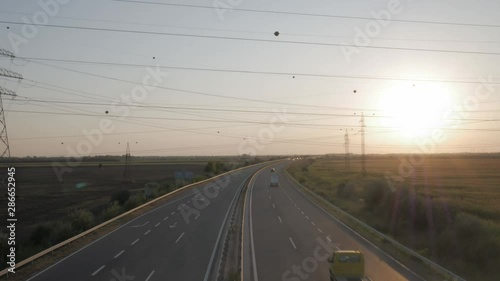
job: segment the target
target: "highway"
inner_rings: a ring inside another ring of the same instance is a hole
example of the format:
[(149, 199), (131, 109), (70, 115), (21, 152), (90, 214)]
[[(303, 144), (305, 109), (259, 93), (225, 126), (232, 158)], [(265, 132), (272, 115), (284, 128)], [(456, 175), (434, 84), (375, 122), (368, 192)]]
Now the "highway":
[(382, 252), (369, 242), (361, 238), (336, 220), (298, 191), (298, 185), (285, 175), (284, 169), (288, 163), (283, 163), (275, 166), (276, 172), (279, 176), (279, 187), (269, 187), (271, 173), (270, 169), (264, 169), (256, 175), (254, 183), (250, 184), (245, 202), (243, 246), (243, 270), (242, 275), (244, 281), (273, 280), (291, 281), (308, 280), (325, 281), (329, 280), (328, 264), (327, 259), (328, 255), (336, 249), (347, 249), (360, 250), (364, 252), (366, 261), (365, 272), (368, 280), (385, 281), (414, 280), (422, 281), (423, 279), (405, 267)]
[(195, 193), (193, 189), (186, 189), (171, 197), (167, 203), (125, 224), (114, 231), (48, 268), (32, 276), (28, 281), (52, 281), (56, 280), (87, 281), (122, 281), (189, 280), (205, 281), (213, 279), (213, 269), (217, 263), (217, 250), (220, 245), (223, 223), (234, 199), (248, 178), (260, 167), (258, 165), (238, 171), (231, 172), (229, 176), (222, 176), (218, 182), (212, 181), (196, 186), (199, 193)]

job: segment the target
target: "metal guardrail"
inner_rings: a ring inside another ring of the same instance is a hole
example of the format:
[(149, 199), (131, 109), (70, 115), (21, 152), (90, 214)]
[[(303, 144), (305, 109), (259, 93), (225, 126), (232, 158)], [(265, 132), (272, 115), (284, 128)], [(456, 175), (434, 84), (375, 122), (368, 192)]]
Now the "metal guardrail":
[(434, 262), (428, 259), (417, 253), (411, 249), (403, 245), (392, 238), (380, 232), (344, 211), (322, 197), (318, 195), (306, 187), (301, 184), (285, 170), (285, 172), (289, 178), (291, 178), (295, 183), (314, 196), (328, 205), (333, 208), (344, 216), (361, 226), (366, 230), (377, 236), (382, 239), (389, 242), (401, 251), (419, 260), (427, 266), (437, 272), (444, 276), (449, 280), (456, 281), (466, 281), (465, 279), (457, 275)]
[[(262, 162), (255, 164), (243, 167), (220, 174), (211, 178), (206, 179), (199, 182), (193, 183), (180, 188), (145, 203), (137, 207), (119, 215), (109, 220), (98, 225), (79, 234), (70, 238), (51, 247), (28, 258), (16, 264), (16, 270), (21, 267), (33, 262), (38, 259), (48, 254), (53, 252), (58, 249), (75, 241), (82, 238), (87, 235), (124, 217), (142, 208), (152, 204), (158, 201), (172, 196), (177, 193), (194, 186), (199, 185), (225, 175), (231, 173), (247, 168), (263, 164)], [(0, 272), (0, 278), (6, 275), (8, 279), (9, 272), (8, 271), (9, 267), (8, 267), (1, 271)]]

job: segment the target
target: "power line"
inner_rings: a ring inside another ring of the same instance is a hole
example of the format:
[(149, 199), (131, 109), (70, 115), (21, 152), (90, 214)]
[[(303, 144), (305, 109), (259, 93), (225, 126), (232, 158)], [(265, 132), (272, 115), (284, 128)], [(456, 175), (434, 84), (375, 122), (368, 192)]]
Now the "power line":
[[(270, 101), (247, 98), (239, 97), (228, 96), (197, 91), (187, 90), (175, 88), (161, 86), (157, 85), (156, 88), (174, 91), (193, 94), (221, 98), (230, 99), (234, 100), (256, 102), (269, 104), (269, 103), (285, 105), (289, 105), (303, 107), (308, 107), (328, 109), (336, 109), (334, 107), (315, 105), (300, 104), (283, 102), (274, 102)], [(68, 71), (87, 75), (101, 78), (116, 81), (137, 85), (143, 85), (142, 83), (138, 82), (131, 81), (118, 78), (106, 76), (88, 72), (76, 70), (58, 66), (52, 66), (54, 65), (39, 63), (45, 65), (51, 67), (62, 69)], [(27, 81), (33, 81), (32, 79)]]
[[(157, 105), (137, 104), (116, 104), (113, 106), (122, 107), (131, 107), (138, 108), (159, 109), (182, 110), (205, 111), (210, 111), (238, 113), (267, 114), (277, 114), (273, 111), (251, 110), (232, 109), (204, 108), (190, 107)], [(70, 101), (46, 100), (35, 99), (22, 96), (18, 96), (20, 97), (29, 99), (30, 102), (65, 104), (87, 105), (96, 106), (109, 106), (109, 104), (92, 102)], [(291, 115), (322, 116), (329, 117), (358, 117), (351, 114), (318, 113), (312, 112), (298, 112), (288, 111), (284, 114)], [(484, 122), (500, 121), (500, 119), (487, 119), (465, 118), (442, 118), (445, 120), (475, 121)], [(397, 116), (379, 115), (366, 116), (366, 117), (373, 118), (398, 118)], [(356, 110), (352, 108), (348, 108), (351, 110)], [(372, 110), (375, 111), (382, 111), (380, 110)]]
[[(201, 95), (206, 95), (214, 97), (248, 101), (266, 103), (270, 103), (303, 107), (309, 107), (331, 109), (346, 109), (344, 108), (332, 107), (326, 106), (310, 105), (279, 102), (265, 100), (261, 100), (245, 98), (234, 97), (222, 95), (199, 92), (184, 90), (180, 89), (170, 88), (159, 86), (155, 86), (158, 88), (189, 93)], [(46, 66), (62, 69), (68, 71), (82, 74), (101, 78), (106, 79), (139, 85), (141, 85), (141, 83), (126, 80), (117, 78), (94, 74), (94, 73), (85, 72), (58, 66), (51, 65), (38, 62), (34, 62)], [(478, 81), (463, 81), (441, 80), (414, 80), (412, 81), (439, 82), (469, 83), (475, 83), (492, 84), (500, 84), (500, 83), (496, 82)], [(343, 75), (342, 78), (359, 78), (372, 79), (395, 80), (402, 80), (407, 81), (411, 79), (406, 79), (374, 77), (370, 77), (362, 76), (358, 77), (352, 76), (348, 77)], [(483, 110), (480, 112), (495, 112), (495, 110)], [(38, 82), (33, 80), (28, 80), (36, 83), (40, 83), (50, 85), (42, 82)], [(367, 110), (365, 109), (351, 108), (349, 109), (356, 110)], [(90, 94), (85, 92), (79, 91), (79, 92), (95, 96), (94, 94)], [(368, 111), (377, 111), (379, 110), (367, 109)], [(58, 86), (54, 87), (62, 88)], [(71, 91), (77, 91), (76, 89)]]
[[(241, 98), (222, 95), (199, 92), (184, 90), (180, 89), (170, 88), (160, 86), (156, 86), (157, 88), (169, 90), (178, 91), (202, 95), (206, 95), (216, 97), (231, 99), (265, 103), (267, 104), (271, 103), (285, 105), (289, 105), (303, 107), (308, 107), (329, 109), (346, 110), (353, 110), (378, 111), (382, 111), (379, 109), (355, 108), (339, 107), (324, 106), (312, 105), (289, 103), (255, 99)], [(143, 85), (137, 82), (111, 77), (96, 74), (82, 71), (75, 70), (63, 67), (53, 66), (53, 65), (36, 62), (42, 65), (57, 68), (63, 69), (63, 70), (101, 78), (106, 79), (139, 85)], [(108, 100), (104, 99), (99, 95), (89, 93), (82, 91), (66, 88), (42, 82), (28, 79), (24, 80), (30, 81), (36, 84), (42, 84), (67, 90), (71, 91), (75, 91), (83, 94), (89, 96), (96, 97), (95, 99), (112, 102), (114, 100)], [(499, 84), (495, 82), (475, 81), (455, 81), (453, 82), (470, 83)], [(37, 87), (54, 91), (66, 93), (73, 95), (82, 96), (77, 94), (65, 91), (55, 90), (37, 86)], [(479, 111), (477, 110), (474, 112), (497, 112), (500, 110), (483, 110)], [(394, 78), (379, 78), (382, 79), (396, 79)], [(441, 83), (445, 80), (440, 80)], [(437, 80), (431, 80), (436, 82)]]
[[(164, 120), (202, 122), (227, 123), (234, 123), (253, 124), (268, 125), (270, 122), (252, 121), (221, 120), (197, 119), (163, 117), (136, 116), (130, 116), (126, 118), (135, 119), (141, 119)], [(76, 116), (99, 117), (109, 117), (120, 118), (120, 116), (115, 116), (103, 114), (94, 114), (67, 113), (47, 112), (37, 111), (15, 110), (8, 110), (8, 112), (26, 113), (37, 114), (60, 115)], [(296, 123), (288, 122), (275, 122), (275, 124), (280, 124), (292, 126), (296, 125), (300, 126), (317, 127), (344, 127), (350, 125), (342, 124), (335, 125), (327, 124)], [(441, 128), (442, 130), (463, 131), (472, 131), (495, 132), (500, 132), (500, 129), (492, 129), (470, 128)], [(388, 129), (393, 129), (398, 127), (378, 126), (371, 126), (371, 128)], [(437, 129), (433, 127), (428, 127), (426, 128), (418, 128), (421, 129)], [(490, 121), (500, 121), (500, 120), (487, 120)]]
[[(63, 19), (80, 20), (94, 22), (116, 23), (121, 24), (135, 25), (152, 27), (151, 26), (183, 29), (196, 30), (205, 30), (223, 32), (235, 32), (253, 34), (269, 35), (269, 32), (234, 29), (220, 28), (198, 27), (189, 26), (171, 25), (149, 23), (137, 22), (131, 22), (90, 18), (59, 16), (55, 16), (51, 18)], [(493, 44), (500, 43), (500, 41), (490, 40), (487, 41), (483, 40), (468, 40), (446, 39), (433, 39), (411, 38), (398, 38), (380, 37), (376, 37), (371, 40), (394, 41), (439, 42), (469, 43), (488, 44)], [(282, 36), (299, 36), (306, 37), (331, 38), (352, 39), (352, 36), (328, 35), (293, 33), (287, 32), (286, 34), (282, 34)], [(12, 14), (33, 16), (31, 13), (24, 13), (4, 10), (0, 12), (5, 14), (12, 15)]]
[[(113, 0), (116, 2), (124, 2), (142, 4), (172, 6), (189, 8), (210, 9), (212, 10), (215, 9), (231, 11), (237, 11), (257, 13), (279, 14), (299, 16), (316, 17), (339, 18), (343, 19), (360, 20), (377, 20), (372, 17), (348, 16), (339, 15), (321, 14), (317, 14), (298, 12), (291, 12), (271, 10), (267, 10), (247, 9), (243, 8), (231, 7), (227, 8), (219, 6), (211, 6), (188, 4), (167, 3), (163, 3), (147, 1), (123, 0)], [(458, 26), (488, 27), (492, 28), (496, 28), (500, 27), (500, 25), (489, 24), (467, 23), (451, 22), (429, 21), (410, 20), (396, 19), (390, 19), (391, 22), (397, 22), (417, 24), (449, 25)]]
[[(458, 50), (434, 49), (407, 48), (399, 47), (373, 46), (361, 46), (354, 44), (325, 43), (317, 42), (295, 41), (284, 41), (264, 39), (237, 37), (223, 36), (207, 35), (191, 34), (168, 32), (163, 32), (145, 31), (107, 28), (88, 27), (50, 24), (37, 24), (33, 23), (32, 25), (43, 27), (67, 29), (73, 29), (93, 31), (115, 32), (120, 33), (128, 33), (152, 35), (172, 36), (183, 37), (188, 37), (208, 39), (228, 40), (232, 40), (248, 42), (254, 42), (277, 43), (303, 45), (347, 47), (374, 49), (383, 50), (404, 51), (429, 52), (446, 53), (471, 54), (480, 55), (500, 55), (499, 52), (462, 51)], [(0, 21), (0, 23), (19, 25), (25, 25), (25, 22), (5, 21)]]
[[(269, 103), (294, 106), (305, 107), (319, 108), (328, 109), (351, 110), (381, 111), (378, 109), (369, 109), (337, 107), (326, 106), (312, 105), (281, 102), (265, 100), (253, 99), (236, 97), (214, 94), (196, 91), (183, 90), (183, 89), (170, 88), (161, 86), (156, 86), (156, 88), (189, 93), (209, 96), (230, 99), (257, 102), (269, 104)], [(142, 85), (141, 83), (117, 78), (100, 75), (96, 74), (67, 68), (53, 65), (36, 62), (42, 65), (62, 69), (68, 71), (82, 74), (110, 80), (123, 82), (132, 84), (137, 85)], [(100, 97), (99, 95), (92, 94), (85, 92), (62, 87), (49, 84), (46, 83), (28, 79), (24, 79), (34, 83), (38, 83), (52, 86), (73, 91), (75, 91), (89, 95)], [(494, 84), (500, 84), (495, 82), (475, 81), (473, 82), (475, 83)], [(496, 112), (499, 110), (482, 110), (479, 112)], [(472, 81), (467, 82), (461, 81), (459, 82), (466, 83), (473, 83)], [(101, 100), (106, 101), (101, 98)], [(77, 94), (71, 93), (75, 95)], [(56, 91), (56, 90), (50, 89)]]
[[(302, 138), (298, 140), (292, 140), (288, 138), (283, 140), (278, 139), (280, 138), (275, 138), (274, 137), (273, 142), (284, 143), (298, 144), (315, 145), (329, 145), (328, 143), (316, 142), (303, 142), (304, 139)], [(57, 138), (78, 137), (82, 137), (80, 136), (55, 136), (51, 137), (41, 137), (35, 138), (37, 137), (29, 138), (19, 138), (22, 139), (38, 139)], [(392, 133), (390, 132), (392, 131), (379, 131), (375, 132), (371, 132), (372, 134), (376, 134), (385, 133), (383, 134)], [(234, 138), (241, 139), (241, 136), (231, 136)], [(129, 133), (116, 133), (117, 135), (120, 134), (129, 134), (134, 132), (128, 132)], [(373, 147), (381, 147), (384, 145), (373, 145)], [(135, 132), (136, 133), (141, 133), (139, 134), (148, 133), (146, 132)], [(318, 137), (314, 137), (316, 138), (306, 138), (309, 139), (318, 139)], [(397, 131), (395, 129), (391, 132), (395, 132)], [(391, 145), (388, 147), (392, 147), (395, 145)], [(216, 127), (213, 128), (220, 128), (220, 126)], [(134, 123), (132, 122), (126, 122), (129, 123)], [(154, 132), (158, 132), (160, 131), (156, 131)], [(112, 118), (114, 117), (109, 117)], [(179, 130), (182, 131), (184, 130)]]
[[(48, 83), (29, 79), (25, 79), (25, 81), (31, 81), (34, 85), (29, 87), (34, 87), (51, 91), (55, 92), (64, 93), (81, 97), (87, 97), (91, 99), (107, 102), (111, 102), (112, 103), (117, 101), (112, 99), (106, 98), (102, 98), (102, 95), (100, 95), (74, 89), (67, 88)], [(361, 109), (353, 108), (349, 108), (340, 108), (338, 109), (353, 110), (379, 111), (377, 110)], [(187, 104), (170, 104), (168, 105), (181, 107)], [(274, 102), (270, 100), (262, 100), (262, 101), (270, 104)], [(232, 108), (240, 108), (243, 106), (229, 106)], [(256, 108), (253, 106), (248, 106), (242, 108)], [(48, 87), (42, 87), (37, 84), (47, 85)], [(62, 89), (63, 90), (58, 90), (49, 87), (51, 87)], [(75, 92), (82, 93), (83, 95), (72, 93)], [(208, 106), (206, 105), (192, 105), (195, 106)], [(221, 107), (218, 103), (217, 107)], [(276, 107), (269, 107), (274, 109)], [(226, 108), (227, 106), (221, 106)], [(262, 109), (262, 106), (258, 107)], [(331, 107), (327, 109), (332, 109)], [(29, 97), (24, 97), (27, 98)]]
[(397, 81), (428, 82), (452, 83), (475, 84), (479, 84), (500, 85), (500, 82), (493, 82), (473, 80), (434, 79), (416, 78), (393, 77), (373, 76), (342, 75), (328, 74), (303, 73), (301, 72), (282, 72), (264, 71), (240, 69), (209, 68), (197, 67), (170, 66), (158, 65), (125, 63), (98, 61), (63, 59), (50, 58), (28, 57), (17, 57), (17, 59), (22, 59), (35, 62), (40, 61), (44, 61), (64, 63), (89, 64), (94, 65), (102, 65), (128, 67), (155, 67), (167, 69), (185, 70), (192, 71), (222, 72), (227, 73), (258, 74), (268, 75), (291, 76), (317, 77), (326, 78), (357, 79), (374, 80)]
[[(211, 132), (201, 131), (218, 128), (217, 129), (233, 127), (237, 125), (225, 126), (218, 126), (198, 128), (187, 128), (176, 126), (165, 126), (155, 123), (148, 122), (140, 120), (125, 120), (120, 117), (105, 115), (109, 118), (119, 122), (144, 126), (159, 128), (163, 129), (163, 131), (171, 131), (169, 132), (175, 131), (188, 132), (205, 135), (211, 135), (213, 136), (218, 134)], [(96, 118), (101, 116), (100, 113), (81, 109), (78, 110), (87, 112), (87, 114), (75, 111), (70, 107), (59, 105), (64, 109), (55, 108), (61, 110), (70, 114), (69, 115), (95, 116)], [(30, 98), (23, 97), (22, 98), (28, 99)], [(244, 126), (242, 125), (238, 125), (239, 127)], [(57, 113), (60, 114), (65, 114), (63, 113)]]

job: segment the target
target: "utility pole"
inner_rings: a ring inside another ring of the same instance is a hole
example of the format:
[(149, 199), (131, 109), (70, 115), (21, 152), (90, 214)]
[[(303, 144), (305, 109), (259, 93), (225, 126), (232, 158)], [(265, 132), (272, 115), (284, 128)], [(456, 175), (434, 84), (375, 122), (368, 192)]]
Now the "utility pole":
[(365, 129), (366, 125), (365, 124), (364, 113), (362, 113), (361, 120), (360, 119), (361, 128), (360, 133), (361, 131), (361, 160), (362, 162), (361, 173), (364, 177), (366, 174), (366, 170), (365, 147)]
[[(3, 96), (11, 96), (15, 97), (16, 93), (15, 92), (0, 86), (0, 143), (4, 145), (0, 149), (1, 154), (0, 155), (0, 159), (3, 159), (5, 157), (9, 159), (10, 157), (10, 148), (8, 138), (7, 129), (7, 125), (5, 119), (5, 114), (3, 106)], [(0, 76), (5, 77), (17, 79), (19, 81), (23, 79), (22, 75), (0, 67)], [(6, 56), (12, 59), (15, 57), (14, 54), (4, 49), (0, 49), (0, 56)]]
[(130, 147), (128, 141), (127, 144), (125, 159), (124, 180), (126, 182), (133, 182), (132, 176), (131, 173), (131, 162)]

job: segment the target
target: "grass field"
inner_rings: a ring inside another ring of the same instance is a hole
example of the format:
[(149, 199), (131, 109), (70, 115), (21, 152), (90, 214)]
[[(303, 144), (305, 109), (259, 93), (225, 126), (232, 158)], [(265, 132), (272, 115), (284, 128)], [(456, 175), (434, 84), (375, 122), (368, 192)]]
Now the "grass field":
[[(425, 256), (434, 260), (471, 280), (498, 280), (497, 266), (500, 262), (500, 156), (490, 156), (438, 155), (423, 159), (416, 165), (401, 165), (401, 159), (408, 159), (407, 156), (368, 156), (366, 163), (367, 174), (363, 177), (360, 172), (362, 167), (359, 159), (351, 160), (350, 171), (347, 170), (344, 160), (340, 158), (326, 157), (296, 161), (289, 168), (289, 172), (300, 182), (321, 196), (377, 229), (391, 236)], [(387, 179), (395, 183), (392, 188)], [(403, 181), (396, 181), (398, 175)]]

